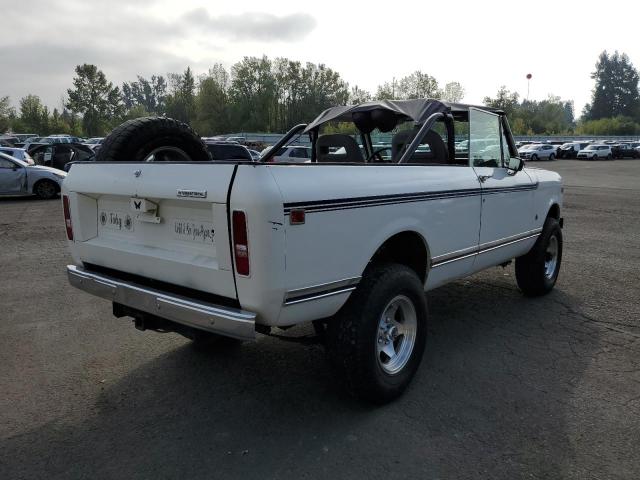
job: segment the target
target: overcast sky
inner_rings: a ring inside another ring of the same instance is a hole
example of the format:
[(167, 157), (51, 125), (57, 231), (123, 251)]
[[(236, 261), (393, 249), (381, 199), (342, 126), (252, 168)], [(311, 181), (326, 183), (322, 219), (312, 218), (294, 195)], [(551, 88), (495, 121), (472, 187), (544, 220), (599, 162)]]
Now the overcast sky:
[(246, 0), (238, 2), (146, 0), (24, 0), (2, 10), (3, 34), (0, 38), (0, 96), (11, 95), (14, 104), (27, 93), (38, 94), (49, 107), (59, 107), (67, 88), (71, 87), (74, 66), (84, 62), (97, 64), (116, 85), (136, 77), (182, 71), (189, 65), (198, 74), (219, 61), (228, 67), (245, 56), (278, 56), (324, 64), (338, 71), (348, 83), (375, 92), (377, 85), (420, 69), (436, 77), (442, 85), (453, 80), (461, 82), (466, 91), (465, 102), (480, 103), (485, 95), (494, 95), (500, 84), (527, 96), (526, 73), (532, 73), (530, 98), (539, 100), (553, 94), (575, 102), (577, 116), (589, 100), (593, 82), (589, 76), (602, 49), (625, 51), (638, 68), (640, 64), (640, 42), (634, 27), (640, 8), (635, 2), (612, 0), (597, 4), (539, 0), (535, 2), (486, 0), (443, 2), (353, 2), (326, 0), (318, 2)]

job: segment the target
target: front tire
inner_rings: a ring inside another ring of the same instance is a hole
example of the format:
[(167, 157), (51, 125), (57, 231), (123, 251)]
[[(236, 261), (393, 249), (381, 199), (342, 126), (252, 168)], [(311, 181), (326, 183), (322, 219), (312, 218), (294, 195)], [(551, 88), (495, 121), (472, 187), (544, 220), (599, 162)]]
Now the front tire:
[(515, 266), (517, 285), (526, 296), (539, 296), (549, 293), (555, 285), (560, 269), (562, 257), (562, 230), (558, 221), (552, 217), (547, 217), (541, 234), (532, 248), (528, 253), (516, 259)]
[(538, 160), (538, 156), (535, 154), (534, 153), (531, 157), (531, 161), (536, 161)]
[(427, 305), (422, 283), (414, 271), (404, 265), (394, 264), (374, 264), (368, 268), (359, 286), (343, 307), (327, 326), (327, 351), (337, 376), (344, 381), (348, 390), (357, 397), (373, 403), (384, 404), (400, 396), (411, 381), (420, 363), (425, 347), (427, 331)]
[(58, 187), (56, 183), (52, 181), (48, 180), (40, 180), (34, 187), (34, 191), (35, 195), (44, 200), (48, 200), (54, 198), (58, 192)]

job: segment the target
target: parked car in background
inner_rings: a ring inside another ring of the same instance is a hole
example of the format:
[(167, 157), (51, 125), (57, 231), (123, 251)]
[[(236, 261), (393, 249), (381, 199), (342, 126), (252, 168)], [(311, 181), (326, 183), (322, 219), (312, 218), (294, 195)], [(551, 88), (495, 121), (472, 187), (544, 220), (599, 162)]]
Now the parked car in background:
[(27, 133), (23, 134), (14, 134), (15, 137), (18, 138), (19, 142), (21, 143), (33, 138), (39, 137), (39, 135), (35, 133)]
[(60, 192), (63, 180), (67, 176), (66, 172), (48, 167), (33, 165), (29, 165), (21, 160), (0, 152), (0, 195), (9, 195), (13, 196), (18, 195), (26, 196), (35, 195), (43, 199), (48, 199), (53, 198)]
[(521, 149), (519, 152), (521, 158), (528, 160), (535, 161), (543, 159), (553, 161), (556, 156), (556, 149), (555, 145), (549, 144), (532, 144), (525, 149)]
[(234, 142), (206, 140), (205, 144), (214, 161), (235, 160), (242, 160), (253, 161), (253, 158), (248, 149), (234, 141)]
[(260, 158), (260, 152), (256, 150), (252, 149), (248, 149), (249, 152), (253, 160), (256, 161)]
[(602, 159), (612, 159), (613, 155), (612, 153), (611, 146), (607, 145), (597, 144), (592, 144), (579, 151), (577, 155), (577, 159), (589, 159), (593, 160)]
[(66, 164), (75, 161), (80, 161), (87, 160), (95, 154), (90, 147), (82, 144), (51, 144), (49, 145), (41, 145), (31, 151), (31, 155), (37, 165), (49, 166), (57, 169), (64, 170)]
[(29, 165), (34, 165), (35, 163), (33, 159), (26, 150), (21, 148), (5, 147), (0, 147), (0, 152), (6, 154), (23, 161)]
[(620, 158), (638, 158), (638, 152), (632, 147), (630, 143), (620, 143), (611, 145), (612, 154), (613, 158), (619, 159)]
[[(290, 145), (280, 148), (274, 157), (272, 157), (272, 161), (277, 162), (281, 161), (284, 162), (289, 162), (302, 163), (309, 162), (311, 158), (311, 147)], [(272, 147), (266, 147), (261, 153), (262, 156), (269, 152)]]
[(246, 142), (246, 138), (242, 136), (229, 136), (231, 137), (226, 137), (226, 139), (224, 140), (231, 142), (236, 142), (241, 144), (245, 144)]
[(0, 146), (14, 147), (18, 142), (19, 144), (19, 140), (17, 137), (8, 135), (1, 135), (0, 138)]
[(559, 152), (557, 154), (557, 158), (569, 159), (576, 158), (579, 151), (587, 147), (589, 143), (583, 142), (569, 142), (563, 144), (560, 148)]

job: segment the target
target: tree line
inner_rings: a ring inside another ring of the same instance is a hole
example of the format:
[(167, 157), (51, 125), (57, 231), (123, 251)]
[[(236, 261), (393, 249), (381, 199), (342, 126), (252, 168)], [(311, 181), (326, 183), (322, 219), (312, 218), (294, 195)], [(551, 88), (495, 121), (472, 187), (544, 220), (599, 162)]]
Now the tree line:
[[(460, 102), (465, 96), (464, 86), (454, 81), (441, 85), (435, 77), (419, 70), (407, 76), (382, 83), (374, 93), (349, 84), (335, 71), (323, 64), (303, 63), (285, 58), (263, 57), (244, 57), (229, 69), (218, 63), (197, 78), (189, 67), (183, 72), (137, 78), (120, 86), (115, 86), (97, 66), (90, 64), (77, 65), (73, 80), (60, 109), (49, 110), (36, 95), (28, 95), (20, 99), (17, 109), (13, 108), (8, 97), (0, 97), (0, 131), (32, 132), (44, 135), (52, 133), (68, 133), (80, 136), (102, 136), (124, 120), (149, 115), (164, 115), (189, 123), (203, 136), (245, 131), (266, 132), (283, 132), (295, 124), (308, 122), (325, 109), (334, 105), (353, 104), (375, 99), (437, 98), (453, 102)], [(625, 54), (608, 54), (605, 50), (599, 57), (592, 77), (595, 83), (591, 101), (584, 109), (582, 119), (576, 123), (573, 103), (551, 95), (543, 101), (521, 100), (518, 94), (502, 86), (494, 97), (485, 97), (484, 104), (507, 111), (514, 134), (627, 134), (640, 133), (640, 96), (638, 92), (638, 73)]]

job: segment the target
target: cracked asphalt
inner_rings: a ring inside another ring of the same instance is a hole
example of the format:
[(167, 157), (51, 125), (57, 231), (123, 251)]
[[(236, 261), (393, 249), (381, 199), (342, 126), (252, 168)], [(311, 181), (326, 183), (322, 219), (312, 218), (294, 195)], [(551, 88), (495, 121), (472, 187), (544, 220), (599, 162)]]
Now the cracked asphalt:
[(331, 376), (321, 347), (264, 338), (235, 350), (197, 350), (179, 335), (136, 331), (128, 320), (112, 318), (110, 304), (69, 287), (64, 266), (71, 261), (66, 249), (60, 201), (0, 199), (0, 479), (240, 478), (245, 479), (357, 478), (490, 479), (637, 479), (640, 473), (640, 160), (605, 162), (558, 161), (539, 165), (562, 173), (565, 183), (563, 267), (555, 290), (545, 298), (527, 299), (516, 288), (513, 267), (495, 268), (429, 293), (430, 321), (428, 345), (420, 370), (406, 394), (393, 404), (373, 409), (346, 396)]

